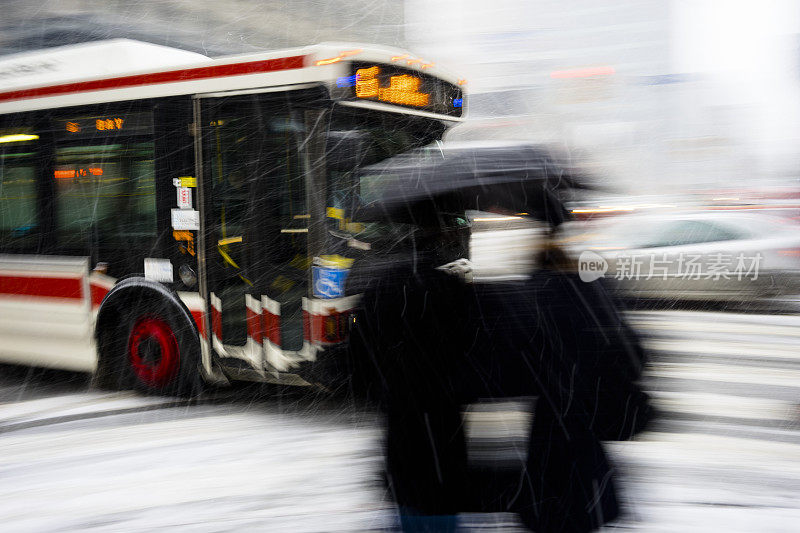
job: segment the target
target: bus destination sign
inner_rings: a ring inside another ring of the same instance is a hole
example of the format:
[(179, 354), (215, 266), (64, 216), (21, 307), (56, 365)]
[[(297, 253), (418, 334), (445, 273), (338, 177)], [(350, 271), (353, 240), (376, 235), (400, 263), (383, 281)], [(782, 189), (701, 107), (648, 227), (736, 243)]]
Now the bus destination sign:
[(58, 120), (56, 126), (61, 138), (82, 138), (99, 135), (117, 134), (128, 135), (149, 134), (153, 132), (152, 119), (152, 114), (148, 112), (141, 113), (131, 113), (110, 115), (77, 117)]
[(354, 63), (350, 75), (338, 78), (335, 93), (340, 98), (356, 100), (381, 102), (452, 116), (462, 116), (463, 95), (459, 87), (426, 74), (390, 65), (381, 65)]

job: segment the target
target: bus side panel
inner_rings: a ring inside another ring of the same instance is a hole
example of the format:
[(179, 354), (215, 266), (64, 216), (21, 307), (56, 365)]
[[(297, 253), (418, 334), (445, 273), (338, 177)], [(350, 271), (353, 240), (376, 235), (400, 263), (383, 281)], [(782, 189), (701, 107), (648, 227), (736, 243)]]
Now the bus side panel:
[(95, 371), (97, 360), (92, 328), (91, 292), (88, 273), (88, 257), (49, 257), (0, 255), (0, 361), (14, 363), (78, 371)]
[(90, 371), (96, 368), (96, 350), (92, 334), (93, 310), (118, 278), (143, 273), (146, 257), (171, 262), (174, 289), (197, 294), (197, 286), (184, 285), (178, 273), (182, 265), (197, 271), (195, 252), (197, 231), (172, 232), (170, 210), (179, 206), (175, 180), (186, 176), (190, 184), (193, 171), (193, 142), (190, 134), (191, 98), (131, 101), (99, 106), (86, 106), (0, 117), (0, 254), (0, 361)]

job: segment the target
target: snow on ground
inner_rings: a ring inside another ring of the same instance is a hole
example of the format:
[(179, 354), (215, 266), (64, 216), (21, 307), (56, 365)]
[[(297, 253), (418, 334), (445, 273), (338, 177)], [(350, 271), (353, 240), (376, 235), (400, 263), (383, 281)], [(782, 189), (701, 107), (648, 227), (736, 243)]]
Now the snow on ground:
[[(0, 511), (5, 531), (174, 531), (207, 532), (252, 530), (306, 532), (385, 530), (393, 524), (394, 514), (381, 481), (380, 421), (371, 411), (321, 396), (311, 398), (295, 393), (284, 395), (266, 387), (245, 389), (196, 404), (124, 393), (102, 393), (88, 389), (86, 382), (68, 374), (46, 373), (30, 377), (23, 369), (0, 377)], [(617, 469), (628, 516), (617, 525), (646, 532), (709, 532), (796, 531), (800, 516), (800, 425), (798, 419), (800, 353), (792, 358), (785, 340), (796, 335), (800, 318), (695, 313), (691, 312), (633, 313), (631, 317), (654, 348), (647, 384), (663, 417), (637, 441), (607, 444)], [(469, 435), (521, 439), (530, 418), (511, 404), (488, 409), (472, 409), (467, 416)], [(463, 515), (465, 531), (517, 531), (513, 515), (490, 515)], [(759, 346), (760, 352), (748, 355), (740, 343)], [(672, 345), (678, 335), (683, 340), (679, 349)]]

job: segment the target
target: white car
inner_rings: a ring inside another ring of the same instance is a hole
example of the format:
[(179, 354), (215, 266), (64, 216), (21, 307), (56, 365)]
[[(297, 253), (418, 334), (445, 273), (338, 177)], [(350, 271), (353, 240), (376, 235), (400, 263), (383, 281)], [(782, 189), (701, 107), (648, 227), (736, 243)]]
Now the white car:
[(800, 294), (800, 225), (791, 220), (753, 213), (711, 211), (707, 212), (623, 216), (597, 223), (581, 240), (571, 242), (571, 250), (578, 256), (582, 253), (584, 258), (601, 256), (609, 265), (604, 277), (617, 279), (619, 288), (627, 295), (639, 298), (744, 302)]

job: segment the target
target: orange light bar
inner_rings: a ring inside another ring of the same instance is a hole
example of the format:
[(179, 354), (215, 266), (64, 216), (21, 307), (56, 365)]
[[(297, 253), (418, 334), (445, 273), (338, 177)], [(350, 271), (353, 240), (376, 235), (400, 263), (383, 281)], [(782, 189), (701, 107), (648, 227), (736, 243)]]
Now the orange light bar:
[(342, 61), (346, 57), (356, 55), (364, 51), (362, 49), (354, 49), (352, 50), (342, 51), (338, 56), (331, 58), (320, 60), (315, 62), (315, 65), (318, 66), (331, 64)]
[(560, 70), (551, 72), (550, 77), (556, 79), (583, 78), (589, 77), (604, 76), (612, 75), (616, 72), (613, 66), (603, 66), (601, 67), (593, 67), (578, 69)]
[(408, 58), (409, 56), (409, 54), (402, 54), (404, 55), (395, 56), (391, 57), (391, 61), (396, 61)]
[(465, 79), (459, 79), (457, 83), (457, 84), (461, 86), (461, 85), (465, 85), (467, 82), (467, 80)]
[(581, 214), (602, 213), (625, 212), (635, 211), (635, 207), (606, 207), (604, 208), (578, 209), (574, 209), (570, 212)]
[(364, 50), (359, 48), (360, 49), (355, 49), (341, 52), (338, 57), (346, 57), (359, 54)]
[(428, 64), (424, 64), (420, 67), (423, 69), (431, 68), (431, 67), (435, 66), (435, 63), (426, 63)]
[(342, 57), (333, 57), (335, 58), (330, 58), (322, 60), (316, 61), (314, 65), (319, 66), (331, 64), (342, 61)]

